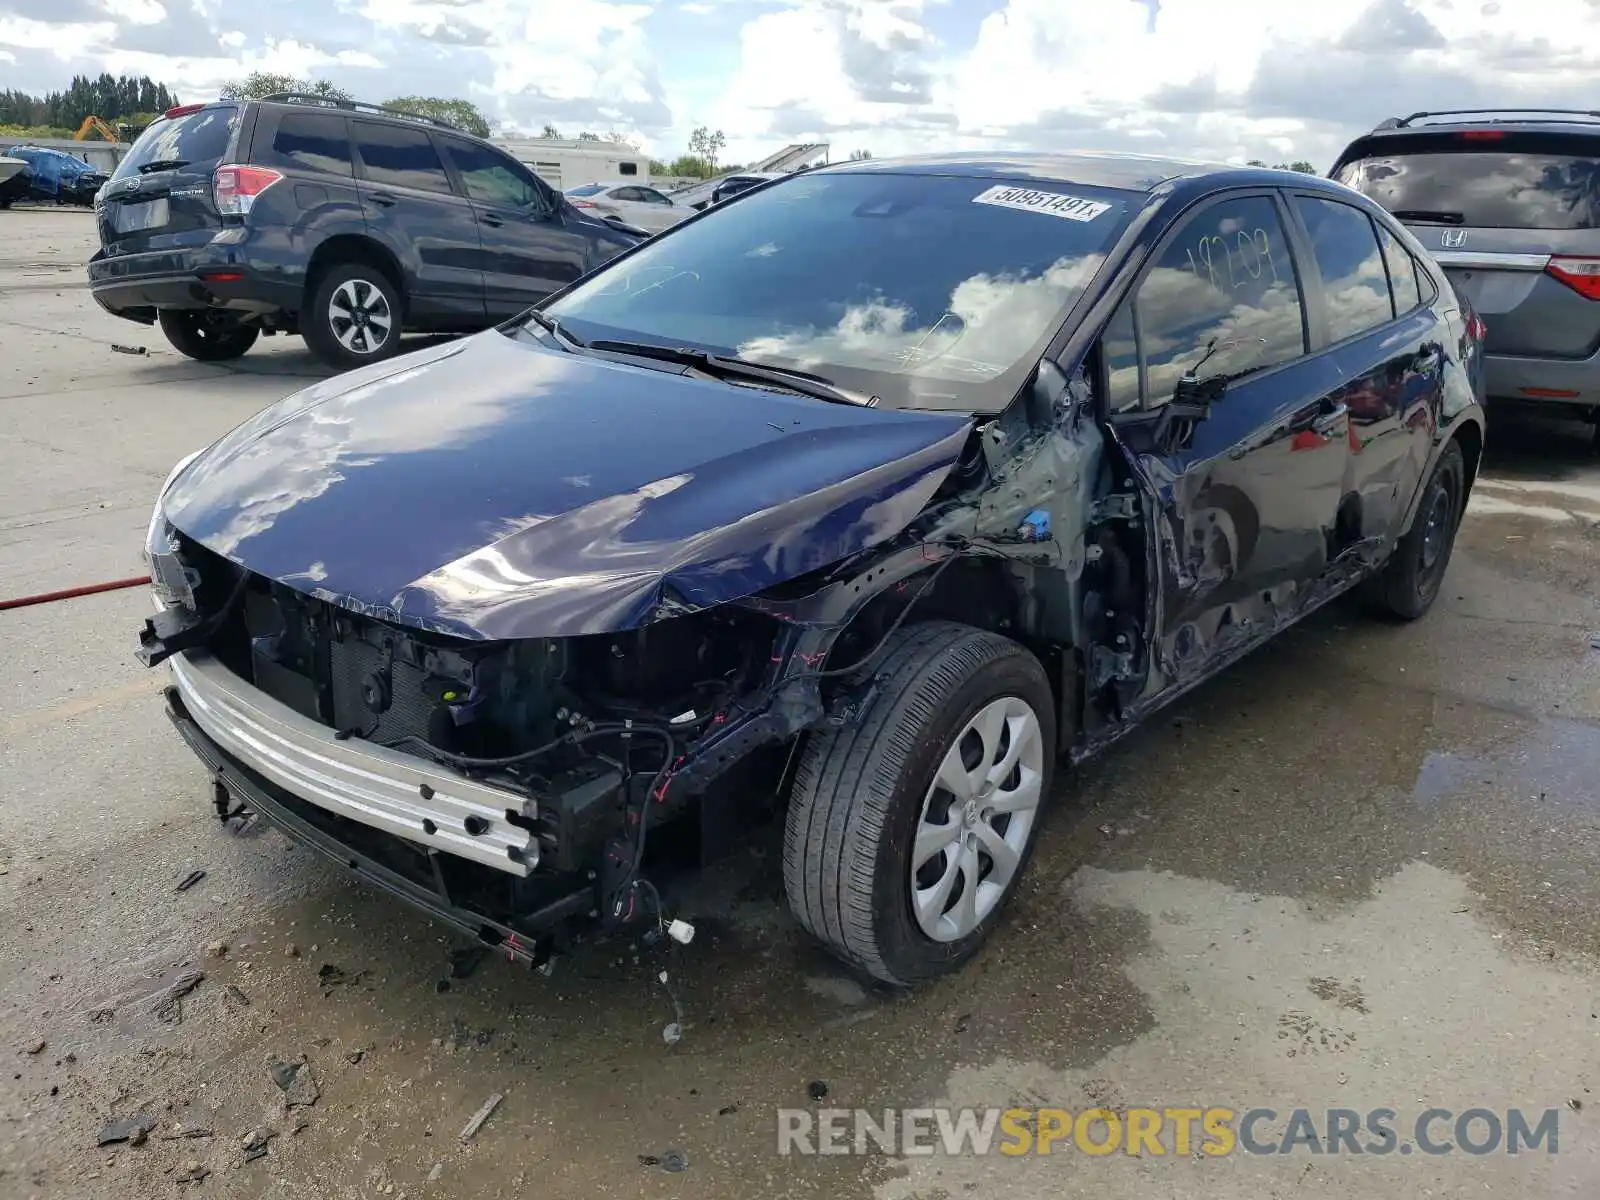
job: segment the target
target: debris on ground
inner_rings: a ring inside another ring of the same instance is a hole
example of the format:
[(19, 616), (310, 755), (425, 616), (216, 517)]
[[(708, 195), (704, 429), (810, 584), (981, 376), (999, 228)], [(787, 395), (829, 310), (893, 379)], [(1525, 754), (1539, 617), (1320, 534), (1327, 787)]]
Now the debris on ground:
[(829, 1091), (827, 1083), (821, 1080), (812, 1080), (807, 1087), (807, 1094), (813, 1102), (820, 1102), (827, 1096)]
[(299, 957), (301, 952), (298, 945), (291, 942), (285, 948), (285, 954), (289, 957)]
[(195, 869), (187, 874), (176, 886), (175, 890), (179, 892), (185, 892), (193, 887), (206, 877), (207, 872), (203, 869)]
[(454, 950), (450, 953), (451, 964), (450, 977), (457, 979), (466, 979), (472, 975), (487, 955), (487, 949), (478, 945)]
[(102, 1128), (96, 1144), (101, 1147), (125, 1142), (135, 1146), (143, 1145), (150, 1130), (156, 1126), (157, 1120), (146, 1114), (115, 1119), (109, 1122)]
[(264, 1127), (258, 1127), (245, 1136), (242, 1141), (243, 1149), (243, 1161), (247, 1163), (265, 1156), (269, 1141), (277, 1135), (277, 1131)]
[(451, 981), (447, 978), (442, 978), (436, 981), (435, 988), (436, 992), (442, 994), (451, 990)]
[(442, 1176), (444, 1169), (444, 1162), (435, 1162), (427, 1177), (427, 1182), (435, 1182)]
[(364, 1050), (358, 1048), (345, 1054), (346, 1061), (352, 1065), (358, 1065), (364, 1058)]
[(149, 352), (147, 348), (143, 346), (136, 346), (125, 344), (111, 343), (111, 351), (121, 354), (135, 356), (147, 356)]
[(730, 1104), (719, 1108), (717, 1116), (725, 1116), (734, 1114), (738, 1112), (738, 1104)]
[(224, 993), (225, 1002), (237, 1007), (250, 1007), (250, 999), (236, 986), (231, 984), (226, 986)]
[(153, 1010), (155, 1017), (167, 1024), (179, 1024), (182, 1019), (181, 999), (192, 992), (206, 978), (203, 971), (190, 971), (180, 976), (162, 993)]
[(197, 1161), (190, 1161), (181, 1172), (173, 1177), (176, 1183), (201, 1183), (210, 1173), (209, 1169)]
[(31, 1056), (40, 1054), (45, 1048), (48, 1043), (43, 1039), (38, 1039), (28, 1044), (25, 1048), (25, 1053)]
[(104, 1024), (110, 1022), (115, 1016), (115, 1008), (105, 1007), (91, 1010), (87, 1015), (90, 1022), (96, 1024)]
[(504, 1098), (503, 1093), (493, 1093), (485, 1102), (469, 1121), (460, 1134), (460, 1140), (464, 1142), (472, 1139), (487, 1121)]
[(330, 997), (336, 989), (350, 981), (343, 969), (333, 964), (323, 963), (318, 971), (318, 983), (323, 992), (324, 998)]
[(320, 1096), (320, 1091), (308, 1063), (303, 1059), (288, 1063), (269, 1059), (268, 1068), (273, 1081), (283, 1093), (286, 1108), (305, 1107), (315, 1104)]
[(688, 1163), (687, 1156), (684, 1151), (675, 1148), (666, 1150), (659, 1155), (649, 1154), (642, 1154), (637, 1156), (639, 1163), (644, 1166), (656, 1166), (667, 1172), (680, 1173), (687, 1169)]
[(208, 943), (205, 949), (205, 953), (209, 957), (219, 958), (224, 956), (228, 951), (229, 947), (226, 941), (219, 939)]

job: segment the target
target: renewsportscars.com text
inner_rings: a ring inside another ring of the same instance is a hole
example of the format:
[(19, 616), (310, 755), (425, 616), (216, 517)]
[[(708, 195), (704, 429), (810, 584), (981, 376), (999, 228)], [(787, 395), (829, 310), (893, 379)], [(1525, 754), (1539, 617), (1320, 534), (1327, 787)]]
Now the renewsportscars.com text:
[(852, 1154), (1016, 1156), (1076, 1153), (1096, 1157), (1118, 1154), (1163, 1156), (1290, 1155), (1409, 1155), (1558, 1153), (1559, 1111), (1428, 1108), (1410, 1117), (1386, 1106), (1363, 1112), (1350, 1108), (1294, 1109), (1207, 1107), (1131, 1108), (1116, 1110), (1093, 1108), (1075, 1112), (1060, 1108), (951, 1108), (777, 1110), (777, 1148), (779, 1155), (848, 1155)]

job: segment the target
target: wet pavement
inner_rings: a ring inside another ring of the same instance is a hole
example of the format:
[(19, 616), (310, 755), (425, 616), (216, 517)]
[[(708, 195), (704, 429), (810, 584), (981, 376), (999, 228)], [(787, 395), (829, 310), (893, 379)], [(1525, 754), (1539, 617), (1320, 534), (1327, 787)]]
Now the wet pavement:
[[(754, 838), (687, 901), (700, 933), (688, 947), (591, 946), (544, 978), (490, 957), (451, 973), (458, 941), (265, 830), (224, 831), (211, 816), (205, 776), (161, 716), (157, 679), (130, 654), (148, 600), (136, 589), (0, 614), (0, 1050), (0, 1197), (486, 1197), (1096, 1197), (1590, 1195), (1600, 1186), (1600, 1016), (1600, 488), (1600, 466), (1578, 424), (1496, 417), (1490, 453), (1436, 611), (1411, 627), (1373, 622), (1345, 604), (1324, 612), (1189, 697), (1063, 783), (1022, 893), (996, 938), (966, 971), (907, 998), (866, 989), (805, 943), (783, 910), (775, 837)], [(134, 575), (150, 499), (172, 461), (318, 373), (297, 342), (266, 342), (230, 369), (181, 361), (154, 333), (101, 315), (78, 282), (92, 231), (83, 213), (0, 213), (0, 407), (0, 591), (10, 595)], [(1425, 1108), (1560, 1111), (1559, 1152), (1375, 1156), (1111, 1155), (779, 1157), (776, 1110), (941, 1105), (1066, 1107), (1395, 1108), (1404, 1124)], [(153, 1125), (138, 1143), (96, 1144), (115, 1118)], [(495, 1093), (504, 1097), (471, 1141), (461, 1131)], [(289, 1093), (270, 1066), (303, 1060)]]

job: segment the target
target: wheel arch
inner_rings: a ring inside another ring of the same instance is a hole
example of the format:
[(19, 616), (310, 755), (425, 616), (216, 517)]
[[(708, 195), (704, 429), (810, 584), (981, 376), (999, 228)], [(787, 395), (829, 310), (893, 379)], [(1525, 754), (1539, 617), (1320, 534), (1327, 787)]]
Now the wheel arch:
[(329, 237), (317, 246), (309, 260), (303, 292), (302, 311), (307, 310), (319, 284), (328, 271), (342, 264), (355, 263), (368, 266), (382, 273), (393, 287), (401, 302), (403, 316), (408, 299), (404, 285), (404, 271), (395, 255), (380, 242), (362, 234), (346, 233)]

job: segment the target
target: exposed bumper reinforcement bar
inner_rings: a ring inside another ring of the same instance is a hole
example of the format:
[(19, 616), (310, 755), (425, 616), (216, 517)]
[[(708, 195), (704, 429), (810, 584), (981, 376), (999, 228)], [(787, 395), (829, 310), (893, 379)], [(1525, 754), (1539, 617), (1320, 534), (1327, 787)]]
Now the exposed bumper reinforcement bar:
[(518, 962), (539, 965), (549, 957), (549, 939), (539, 931), (554, 931), (564, 920), (581, 915), (594, 905), (592, 894), (572, 893), (518, 920), (521, 931), (450, 903), (447, 897), (425, 887), (364, 854), (303, 818), (230, 758), (194, 720), (176, 686), (169, 690), (168, 716), (184, 740), (219, 782), (248, 808), (295, 841), (314, 849), (369, 883)]
[(298, 713), (247, 684), (205, 652), (187, 651), (168, 660), (188, 719), (227, 754), (291, 794), (328, 811), (427, 847), (525, 878), (539, 862), (539, 846), (532, 832), (508, 820), (511, 813), (531, 821), (535, 814), (533, 802), (517, 794), (468, 779), (439, 765), (355, 739), (339, 739), (333, 730)]

